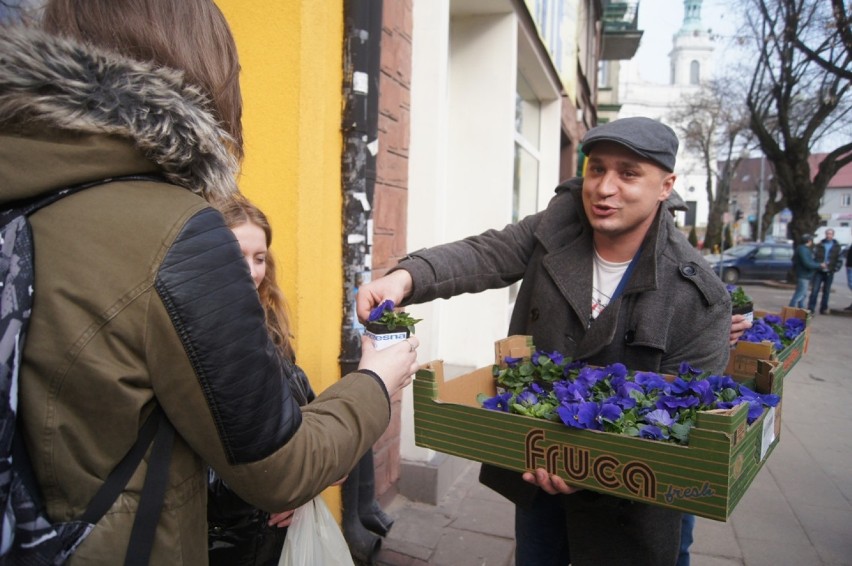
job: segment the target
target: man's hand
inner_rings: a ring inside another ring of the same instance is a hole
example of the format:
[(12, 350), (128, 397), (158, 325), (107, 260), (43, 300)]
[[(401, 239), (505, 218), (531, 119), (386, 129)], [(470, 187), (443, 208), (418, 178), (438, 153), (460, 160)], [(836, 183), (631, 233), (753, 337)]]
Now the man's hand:
[(546, 492), (552, 495), (561, 494), (573, 494), (584, 489), (567, 485), (559, 476), (549, 474), (544, 468), (538, 468), (533, 472), (524, 472), (522, 478), (527, 482), (536, 485)]
[(366, 323), (371, 310), (386, 300), (390, 299), (398, 306), (406, 296), (410, 294), (413, 287), (411, 275), (405, 269), (400, 269), (382, 277), (360, 286), (356, 296), (356, 312), (359, 320)]
[(746, 320), (744, 315), (738, 314), (732, 316), (732, 322), (729, 340), (732, 347), (739, 339), (747, 329), (751, 328), (752, 323)]

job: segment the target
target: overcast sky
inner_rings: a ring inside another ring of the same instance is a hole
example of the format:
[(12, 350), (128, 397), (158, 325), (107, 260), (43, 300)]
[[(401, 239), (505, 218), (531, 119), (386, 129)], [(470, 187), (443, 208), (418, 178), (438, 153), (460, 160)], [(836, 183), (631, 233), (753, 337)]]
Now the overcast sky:
[[(633, 60), (637, 61), (640, 75), (643, 80), (664, 84), (669, 82), (669, 56), (672, 46), (672, 36), (682, 27), (684, 12), (684, 0), (641, 0), (639, 11), (639, 26), (644, 32), (639, 48)], [(731, 9), (732, 0), (704, 0), (701, 9), (701, 20), (703, 29), (710, 29), (715, 34), (721, 35), (716, 47), (717, 67), (725, 54), (727, 40), (737, 28), (736, 15)]]

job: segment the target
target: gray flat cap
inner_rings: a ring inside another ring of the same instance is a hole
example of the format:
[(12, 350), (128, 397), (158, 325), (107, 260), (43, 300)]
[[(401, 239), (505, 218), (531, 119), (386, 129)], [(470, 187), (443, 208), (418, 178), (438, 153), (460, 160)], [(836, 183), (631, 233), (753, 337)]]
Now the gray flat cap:
[(646, 117), (630, 117), (616, 120), (599, 126), (589, 130), (581, 141), (581, 150), (588, 156), (594, 144), (601, 141), (610, 141), (624, 146), (635, 153), (652, 161), (664, 169), (670, 172), (674, 170), (679, 141), (675, 133), (671, 128), (660, 122)]

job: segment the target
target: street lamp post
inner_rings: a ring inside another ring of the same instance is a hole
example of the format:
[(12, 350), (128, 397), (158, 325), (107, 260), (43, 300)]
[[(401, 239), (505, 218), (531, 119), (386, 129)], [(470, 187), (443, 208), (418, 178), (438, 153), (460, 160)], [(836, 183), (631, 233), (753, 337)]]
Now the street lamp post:
[(760, 166), (760, 175), (758, 187), (757, 208), (757, 216), (756, 220), (757, 234), (757, 242), (763, 241), (762, 230), (762, 218), (763, 214), (761, 208), (763, 199), (765, 164), (765, 155), (761, 153)]

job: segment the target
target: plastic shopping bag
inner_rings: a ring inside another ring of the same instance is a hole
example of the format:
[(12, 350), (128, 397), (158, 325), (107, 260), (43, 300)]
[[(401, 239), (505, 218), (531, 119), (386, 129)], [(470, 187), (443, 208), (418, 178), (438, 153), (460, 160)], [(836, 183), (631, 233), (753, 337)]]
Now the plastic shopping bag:
[(354, 566), (348, 546), (336, 521), (321, 496), (317, 496), (311, 501), (296, 509), (287, 533), (278, 566)]

